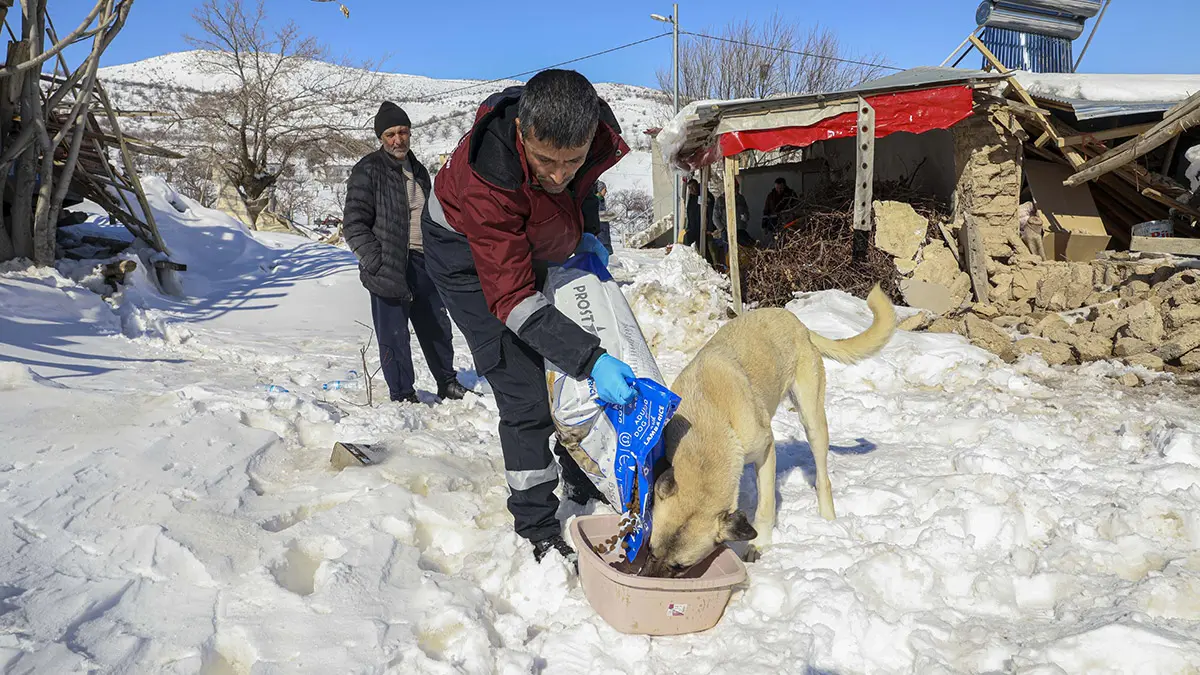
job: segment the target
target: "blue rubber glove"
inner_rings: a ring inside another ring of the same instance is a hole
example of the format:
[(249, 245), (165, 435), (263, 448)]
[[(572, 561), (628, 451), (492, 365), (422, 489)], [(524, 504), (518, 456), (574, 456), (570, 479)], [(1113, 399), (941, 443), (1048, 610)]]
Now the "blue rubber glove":
[(608, 354), (603, 354), (596, 362), (592, 369), (591, 376), (595, 382), (598, 398), (604, 402), (623, 406), (633, 402), (638, 394), (631, 384), (637, 379), (634, 373), (628, 365)]
[(589, 253), (595, 253), (600, 259), (606, 269), (609, 263), (609, 253), (600, 240), (592, 234), (588, 233), (584, 233), (578, 246), (575, 252), (576, 254)]

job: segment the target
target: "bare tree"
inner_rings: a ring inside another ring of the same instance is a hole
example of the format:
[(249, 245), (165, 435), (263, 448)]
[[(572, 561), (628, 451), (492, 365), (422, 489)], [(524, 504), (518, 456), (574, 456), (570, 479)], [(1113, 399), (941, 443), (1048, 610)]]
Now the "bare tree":
[[(716, 39), (695, 37), (680, 44), (680, 105), (702, 99), (766, 98), (771, 96), (840, 90), (879, 76), (888, 64), (881, 55), (856, 56), (847, 53), (836, 34), (829, 29), (814, 26), (806, 32), (777, 13), (760, 23), (748, 21), (732, 22), (717, 32), (706, 31)], [(672, 71), (661, 68), (657, 73), (661, 90), (670, 96), (672, 90)]]
[(195, 155), (191, 155), (174, 163), (169, 181), (182, 193), (207, 208), (211, 208), (216, 205), (218, 194), (218, 187), (211, 178), (213, 162)]
[(651, 225), (653, 206), (653, 197), (644, 190), (636, 189), (627, 189), (614, 192), (605, 199), (610, 212), (612, 229), (623, 237), (640, 231)]
[(361, 135), (351, 124), (362, 119), (377, 100), (381, 81), (373, 65), (330, 64), (329, 49), (310, 36), (304, 36), (291, 21), (275, 31), (268, 30), (264, 0), (205, 0), (193, 15), (201, 34), (186, 37), (193, 46), (205, 52), (201, 63), (208, 74), (223, 83), (216, 90), (194, 94), (175, 110), (178, 121), (198, 128), (201, 137), (209, 139), (214, 156), (221, 157), (220, 169), (242, 199), (253, 225), (269, 202), (271, 187), (298, 161), (330, 160), (362, 149)]
[[(212, 179), (214, 160), (201, 151), (186, 155), (182, 160), (155, 156), (142, 156), (137, 163), (138, 171), (145, 174), (156, 175), (164, 179), (180, 193), (194, 200), (207, 208), (215, 206), (218, 195), (218, 186)], [(154, 134), (144, 134), (142, 138), (159, 140)]]
[[(290, 170), (285, 174), (281, 175), (273, 191), (274, 203), (273, 211), (291, 222), (296, 222), (298, 213), (302, 206), (313, 201), (313, 183), (301, 176), (297, 175), (294, 170)], [(311, 226), (311, 222), (306, 218), (306, 225)]]
[[(680, 105), (704, 99), (768, 98), (778, 96), (843, 90), (881, 75), (889, 65), (881, 54), (855, 55), (847, 53), (836, 34), (829, 29), (814, 25), (806, 31), (776, 13), (761, 23), (747, 21), (733, 22), (716, 32), (706, 32), (712, 37), (696, 37), (680, 45)], [(798, 150), (786, 147), (767, 153), (750, 151), (742, 158), (744, 167), (795, 161)], [(669, 96), (673, 87), (671, 70), (660, 69), (657, 74), (661, 90)], [(724, 176), (720, 163), (713, 170), (713, 180), (719, 185)]]

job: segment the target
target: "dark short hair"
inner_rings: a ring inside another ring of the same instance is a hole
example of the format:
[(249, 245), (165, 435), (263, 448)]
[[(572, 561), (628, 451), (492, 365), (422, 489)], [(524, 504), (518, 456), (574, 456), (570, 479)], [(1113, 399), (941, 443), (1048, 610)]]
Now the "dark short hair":
[(593, 85), (581, 74), (572, 70), (551, 69), (539, 72), (528, 80), (521, 95), (518, 107), (518, 114), (523, 132), (540, 141), (546, 142), (558, 148), (573, 148), (583, 146), (592, 140), (599, 122), (600, 110), (600, 99)]
[(783, 177), (779, 177), (773, 182), (778, 185), (786, 185), (786, 181)]

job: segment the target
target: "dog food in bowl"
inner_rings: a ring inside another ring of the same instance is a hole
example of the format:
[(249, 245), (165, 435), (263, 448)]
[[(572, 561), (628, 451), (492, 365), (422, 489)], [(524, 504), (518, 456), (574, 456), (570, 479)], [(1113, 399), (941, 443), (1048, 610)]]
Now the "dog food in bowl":
[(627, 634), (676, 635), (707, 630), (718, 623), (731, 596), (733, 588), (747, 579), (745, 566), (732, 550), (722, 545), (680, 578), (661, 578), (636, 576), (642, 556), (630, 563), (621, 562), (617, 552), (601, 555), (594, 550), (617, 532), (620, 515), (597, 515), (577, 517), (570, 526), (570, 534), (578, 553), (580, 579), (586, 597), (598, 614), (616, 630)]

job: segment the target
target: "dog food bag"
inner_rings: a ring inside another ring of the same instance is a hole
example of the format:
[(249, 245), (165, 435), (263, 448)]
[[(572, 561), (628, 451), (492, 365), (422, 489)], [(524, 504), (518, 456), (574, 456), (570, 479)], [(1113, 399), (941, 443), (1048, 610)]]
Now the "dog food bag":
[(552, 415), (560, 441), (613, 507), (625, 514), (621, 533), (628, 559), (634, 559), (648, 534), (654, 463), (663, 456), (662, 432), (681, 400), (667, 388), (632, 311), (618, 285), (594, 254), (577, 255), (562, 266), (549, 269), (544, 293), (553, 305), (573, 322), (598, 336), (606, 352), (629, 365), (637, 377), (638, 399), (626, 407), (608, 405), (597, 400), (593, 379), (575, 380), (550, 362), (546, 363), (547, 381)]

